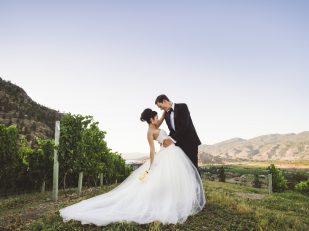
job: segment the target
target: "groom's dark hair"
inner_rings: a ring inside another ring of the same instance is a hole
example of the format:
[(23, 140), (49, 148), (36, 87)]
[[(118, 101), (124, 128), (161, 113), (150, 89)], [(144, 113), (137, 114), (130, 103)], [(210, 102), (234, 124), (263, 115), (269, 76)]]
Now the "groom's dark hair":
[(170, 101), (168, 97), (166, 95), (162, 94), (158, 96), (155, 101), (155, 104), (160, 103), (162, 103), (164, 99), (165, 100)]

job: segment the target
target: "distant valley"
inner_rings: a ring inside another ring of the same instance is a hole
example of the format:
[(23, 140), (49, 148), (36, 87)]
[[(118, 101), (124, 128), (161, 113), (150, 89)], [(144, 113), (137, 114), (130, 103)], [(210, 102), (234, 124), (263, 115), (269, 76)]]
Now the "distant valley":
[(272, 134), (260, 136), (250, 139), (235, 138), (212, 145), (201, 145), (199, 148), (199, 158), (201, 163), (225, 163), (243, 161), (273, 161), (277, 160), (286, 161), (296, 161), (309, 160), (309, 132), (308, 131), (296, 134), (293, 133), (289, 134)]

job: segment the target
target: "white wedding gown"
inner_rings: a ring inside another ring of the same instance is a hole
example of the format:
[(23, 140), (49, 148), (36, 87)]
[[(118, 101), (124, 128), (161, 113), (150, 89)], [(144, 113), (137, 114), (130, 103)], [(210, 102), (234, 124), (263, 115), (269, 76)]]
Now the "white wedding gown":
[[(109, 192), (90, 198), (59, 210), (60, 214), (64, 221), (73, 220), (77, 220), (84, 224), (106, 225), (110, 223), (124, 221), (145, 224), (155, 221), (159, 221), (164, 224), (171, 224), (182, 223), (186, 221), (187, 217), (201, 211), (206, 202), (201, 179), (197, 170), (185, 153), (178, 147), (173, 144), (165, 148), (162, 146), (159, 152), (155, 153), (153, 164), (147, 176), (141, 181), (139, 177), (143, 172), (149, 168), (150, 159), (148, 160), (136, 170), (118, 186)], [(159, 136), (156, 140), (160, 143), (168, 136), (164, 130), (160, 130)]]

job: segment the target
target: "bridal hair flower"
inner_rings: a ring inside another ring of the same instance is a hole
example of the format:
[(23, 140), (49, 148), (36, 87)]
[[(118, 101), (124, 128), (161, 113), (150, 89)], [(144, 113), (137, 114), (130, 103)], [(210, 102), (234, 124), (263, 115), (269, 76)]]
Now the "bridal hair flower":
[(143, 181), (145, 177), (146, 177), (149, 172), (150, 171), (146, 170), (139, 176), (139, 180)]

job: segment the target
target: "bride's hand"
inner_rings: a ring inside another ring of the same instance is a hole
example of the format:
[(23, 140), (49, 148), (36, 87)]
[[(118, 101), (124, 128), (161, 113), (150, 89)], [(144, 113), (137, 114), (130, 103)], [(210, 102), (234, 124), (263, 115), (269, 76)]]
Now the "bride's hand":
[(142, 181), (143, 181), (145, 177), (146, 177), (149, 172), (149, 170), (145, 170), (138, 178)]
[(170, 139), (167, 139), (163, 140), (163, 146), (166, 147), (167, 147), (173, 143), (174, 142)]

